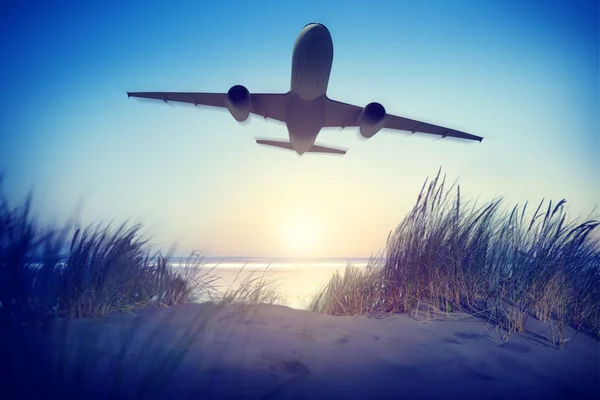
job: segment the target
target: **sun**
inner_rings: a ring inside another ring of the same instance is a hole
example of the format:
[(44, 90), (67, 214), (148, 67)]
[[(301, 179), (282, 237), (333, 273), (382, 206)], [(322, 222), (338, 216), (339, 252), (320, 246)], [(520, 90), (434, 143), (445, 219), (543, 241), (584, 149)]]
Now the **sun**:
[(316, 219), (310, 215), (305, 213), (296, 213), (286, 218), (283, 225), (283, 239), (287, 250), (294, 256), (308, 256), (317, 246), (320, 240), (320, 232), (319, 225)]

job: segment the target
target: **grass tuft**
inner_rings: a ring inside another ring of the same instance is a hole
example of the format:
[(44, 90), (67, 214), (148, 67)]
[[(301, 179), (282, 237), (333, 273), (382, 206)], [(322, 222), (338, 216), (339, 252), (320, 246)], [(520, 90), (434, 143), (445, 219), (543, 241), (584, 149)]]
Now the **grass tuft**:
[(336, 274), (313, 302), (313, 310), (339, 315), (409, 312), (424, 303), (443, 314), (461, 310), (486, 316), (509, 334), (523, 332), (526, 321), (532, 314), (543, 321), (550, 321), (556, 334), (555, 343), (562, 348), (566, 326), (571, 325), (585, 332), (600, 336), (600, 249), (598, 235), (594, 236), (600, 222), (591, 219), (584, 221), (568, 220), (565, 208), (566, 201), (540, 203), (533, 214), (528, 216), (527, 202), (523, 207), (515, 206), (507, 212), (502, 206), (504, 200), (496, 199), (482, 205), (471, 204), (460, 196), (460, 186), (453, 184), (448, 186), (440, 171), (431, 181), (426, 180), (412, 210), (388, 237), (384, 264), (363, 270), (348, 268), (343, 278)]
[[(229, 304), (233, 303), (246, 305), (267, 304), (275, 304), (281, 302), (283, 297), (276, 286), (274, 281), (269, 273), (268, 268), (264, 270), (253, 270), (247, 271), (244, 265), (237, 273), (233, 281), (220, 296), (217, 296), (213, 299), (220, 304)], [(240, 278), (244, 275), (243, 279)]]
[[(129, 397), (162, 398), (169, 379), (181, 363), (191, 345), (204, 330), (212, 314), (223, 308), (218, 306), (207, 313), (199, 309), (183, 334), (167, 346), (155, 338), (164, 334), (159, 328), (171, 324), (168, 317), (149, 334), (139, 319), (119, 335), (120, 350), (115, 365), (103, 366), (101, 345), (110, 335), (110, 323), (103, 326), (101, 321), (82, 321), (82, 325), (75, 325), (74, 319), (100, 319), (119, 313), (132, 313), (146, 307), (168, 307), (203, 299), (216, 297), (215, 283), (218, 279), (211, 269), (205, 268), (202, 253), (194, 252), (180, 266), (160, 253), (150, 253), (147, 239), (141, 233), (141, 226), (122, 224), (115, 229), (108, 225), (94, 225), (82, 230), (68, 222), (61, 230), (40, 227), (31, 211), (31, 196), (17, 206), (11, 206), (2, 190), (0, 178), (0, 357), (3, 361), (0, 370), (7, 383), (1, 393), (7, 398), (36, 398), (44, 396), (68, 398), (115, 398), (128, 393)], [(260, 277), (243, 280), (238, 288), (224, 297), (223, 302), (274, 302), (274, 292), (265, 290), (270, 284)], [(140, 356), (153, 360), (153, 365), (147, 366), (137, 376), (127, 356), (131, 348), (141, 348)], [(88, 332), (70, 328), (88, 324), (97, 327)], [(138, 376), (137, 386), (130, 385), (128, 378)]]

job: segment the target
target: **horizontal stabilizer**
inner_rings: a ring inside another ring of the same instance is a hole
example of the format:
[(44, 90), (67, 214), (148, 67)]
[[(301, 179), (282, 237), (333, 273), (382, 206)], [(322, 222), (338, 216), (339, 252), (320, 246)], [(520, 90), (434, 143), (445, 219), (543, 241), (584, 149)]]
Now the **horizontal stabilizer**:
[(292, 143), (280, 141), (268, 140), (256, 139), (256, 143), (260, 145), (270, 146), (282, 148), (290, 150), (294, 150), (291, 144)]
[(314, 153), (322, 153), (337, 154), (342, 155), (346, 154), (346, 151), (344, 150), (333, 148), (326, 147), (317, 145), (313, 145), (309, 151), (309, 152)]
[[(295, 150), (290, 142), (279, 141), (258, 139), (257, 138), (256, 143), (260, 145), (270, 146), (277, 147), (290, 150)], [(344, 150), (316, 145), (314, 145), (306, 152), (313, 153), (323, 153), (343, 155), (347, 152)]]

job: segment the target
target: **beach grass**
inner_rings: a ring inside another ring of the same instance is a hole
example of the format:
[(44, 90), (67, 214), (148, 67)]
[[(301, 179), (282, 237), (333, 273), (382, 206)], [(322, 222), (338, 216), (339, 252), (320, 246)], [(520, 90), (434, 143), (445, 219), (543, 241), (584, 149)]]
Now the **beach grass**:
[(412, 210), (388, 237), (383, 264), (373, 263), (362, 270), (349, 266), (342, 277), (338, 274), (316, 295), (312, 305), (312, 310), (337, 315), (355, 315), (371, 313), (407, 313), (423, 304), (440, 314), (463, 311), (483, 316), (502, 329), (507, 338), (514, 333), (522, 333), (528, 317), (551, 323), (555, 343), (561, 348), (565, 340), (565, 327), (571, 325), (584, 332), (600, 337), (600, 251), (597, 220), (589, 219), (582, 221), (568, 219), (564, 199), (556, 203), (542, 201), (531, 215), (527, 202), (523, 207), (515, 206), (506, 211), (501, 198), (479, 205), (464, 200), (456, 183), (448, 186), (440, 171), (432, 180), (426, 180)]
[[(139, 308), (157, 306), (169, 306), (190, 301), (194, 293), (200, 290), (210, 291), (213, 280), (208, 274), (201, 274), (202, 264), (195, 255), (191, 256), (190, 267), (180, 271), (170, 267), (168, 259), (159, 253), (151, 257), (144, 247), (147, 241), (139, 234), (140, 225), (127, 228), (125, 224), (114, 230), (107, 227), (96, 226), (84, 230), (74, 229), (67, 255), (63, 256), (57, 252), (62, 248), (53, 232), (41, 235), (36, 232), (34, 222), (29, 220), (27, 210), (8, 210), (4, 209), (0, 231), (2, 247), (1, 262), (2, 288), (1, 292), (2, 313), (15, 316), (36, 315), (52, 315), (68, 318), (95, 318), (104, 317), (116, 312), (124, 312)], [(44, 251), (39, 254), (41, 245)]]
[[(264, 276), (253, 275), (241, 281), (236, 288), (219, 295), (215, 288), (218, 278), (212, 269), (206, 267), (201, 252), (195, 252), (175, 268), (169, 257), (159, 253), (149, 253), (148, 239), (141, 234), (141, 226), (123, 224), (115, 228), (108, 224), (97, 224), (81, 230), (71, 221), (59, 229), (41, 227), (31, 211), (31, 196), (16, 206), (10, 205), (4, 192), (0, 190), (0, 337), (3, 377), (7, 383), (0, 389), (4, 395), (30, 398), (53, 395), (69, 398), (109, 398), (118, 394), (141, 395), (145, 398), (159, 397), (161, 386), (175, 370), (191, 344), (202, 333), (211, 316), (199, 314), (185, 323), (189, 325), (183, 334), (173, 340), (173, 345), (167, 349), (156, 339), (158, 328), (147, 336), (140, 348), (155, 361), (135, 388), (122, 383), (130, 373), (125, 366), (126, 353), (136, 345), (143, 330), (137, 321), (118, 334), (120, 351), (115, 365), (105, 366), (110, 373), (98, 374), (96, 349), (104, 337), (99, 329), (91, 329), (84, 339), (85, 350), (72, 352), (66, 344), (72, 342), (71, 321), (96, 321), (121, 314), (129, 317), (144, 309), (171, 306), (193, 302), (199, 298), (211, 298), (218, 306), (207, 314), (212, 314), (227, 304), (236, 303), (253, 304), (275, 300), (275, 290), (267, 290), (271, 282)], [(94, 382), (98, 376), (107, 376), (109, 382)], [(107, 388), (106, 394), (92, 393), (100, 387)], [(170, 322), (168, 314), (162, 324), (167, 326)]]
[(276, 282), (271, 275), (268, 267), (264, 270), (247, 270), (244, 265), (237, 273), (232, 283), (220, 294), (214, 297), (214, 302), (222, 304), (231, 304), (233, 303), (246, 305), (267, 304), (275, 304), (283, 301), (283, 296), (277, 288)]

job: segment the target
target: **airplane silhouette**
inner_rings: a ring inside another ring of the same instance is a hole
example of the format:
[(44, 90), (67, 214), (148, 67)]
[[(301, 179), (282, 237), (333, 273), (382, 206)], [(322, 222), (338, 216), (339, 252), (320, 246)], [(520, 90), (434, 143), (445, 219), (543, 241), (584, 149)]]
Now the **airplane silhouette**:
[(333, 59), (333, 43), (329, 30), (321, 23), (308, 23), (299, 33), (293, 51), (290, 90), (286, 93), (250, 93), (247, 88), (241, 85), (235, 85), (226, 93), (180, 92), (127, 92), (128, 97), (132, 97), (189, 103), (191, 104), (227, 108), (233, 117), (239, 122), (245, 122), (251, 113), (283, 122), (288, 126), (289, 142), (259, 139), (255, 140), (259, 145), (272, 146), (295, 151), (300, 155), (307, 153), (316, 153), (345, 154), (346, 150), (316, 145), (315, 140), (323, 127), (359, 127), (360, 134), (365, 138), (371, 138), (383, 128), (403, 131), (424, 133), (477, 141), (481, 142), (483, 138), (463, 132), (431, 124), (389, 114), (380, 103), (372, 102), (363, 107), (352, 105), (330, 99), (326, 95)]

